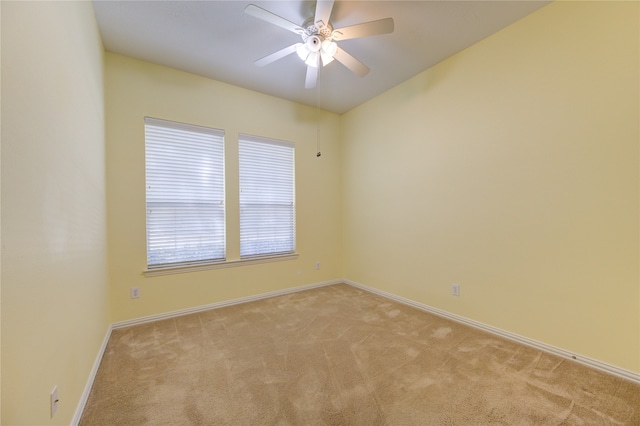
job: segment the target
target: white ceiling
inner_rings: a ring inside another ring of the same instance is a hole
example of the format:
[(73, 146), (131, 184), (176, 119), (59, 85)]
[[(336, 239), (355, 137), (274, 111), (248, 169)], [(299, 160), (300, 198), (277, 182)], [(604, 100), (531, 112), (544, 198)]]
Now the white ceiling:
[(363, 79), (353, 74), (336, 60), (320, 70), (318, 83), (315, 89), (304, 89), (306, 66), (295, 53), (262, 68), (254, 66), (253, 61), (300, 41), (299, 35), (245, 14), (243, 10), (251, 2), (299, 25), (314, 14), (315, 1), (247, 1), (241, 0), (219, 1), (136, 1), (94, 0), (94, 7), (105, 50), (185, 71), (260, 92), (339, 113), (343, 113), (404, 81), (452, 55), (494, 33), (549, 3), (542, 1), (336, 1), (330, 21), (334, 28), (390, 17), (395, 21), (394, 33), (342, 41), (338, 45), (372, 70)]

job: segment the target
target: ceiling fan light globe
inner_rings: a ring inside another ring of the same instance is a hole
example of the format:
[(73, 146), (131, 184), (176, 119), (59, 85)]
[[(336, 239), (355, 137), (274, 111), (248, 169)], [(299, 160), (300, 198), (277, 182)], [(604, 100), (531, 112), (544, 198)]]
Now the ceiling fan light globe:
[(296, 46), (296, 52), (298, 56), (299, 56), (301, 60), (306, 61), (308, 57), (310, 52), (307, 47), (306, 44), (301, 43)]
[(308, 66), (315, 67), (313, 68), (318, 67), (319, 63), (320, 55), (318, 52), (311, 52), (305, 62)]
[(333, 56), (321, 51), (321, 53), (320, 53), (323, 66), (325, 66), (332, 62), (334, 59), (334, 57)]
[(322, 52), (332, 57), (334, 56), (337, 50), (337, 44), (334, 42), (330, 40), (324, 40), (322, 43)]

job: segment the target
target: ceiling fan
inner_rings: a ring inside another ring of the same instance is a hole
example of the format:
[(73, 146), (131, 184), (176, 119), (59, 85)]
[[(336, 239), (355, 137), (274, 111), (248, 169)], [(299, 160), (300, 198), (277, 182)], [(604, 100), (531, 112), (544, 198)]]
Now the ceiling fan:
[(337, 46), (336, 41), (390, 33), (394, 31), (394, 22), (392, 18), (387, 18), (334, 29), (330, 22), (330, 18), (333, 7), (334, 0), (318, 0), (315, 9), (315, 16), (307, 19), (301, 26), (251, 3), (244, 9), (245, 13), (290, 31), (301, 36), (302, 41), (282, 49), (255, 61), (255, 65), (264, 66), (296, 52), (307, 65), (305, 88), (314, 88), (317, 80), (319, 64), (325, 66), (335, 59), (358, 76), (363, 77), (369, 73), (369, 68), (344, 50)]

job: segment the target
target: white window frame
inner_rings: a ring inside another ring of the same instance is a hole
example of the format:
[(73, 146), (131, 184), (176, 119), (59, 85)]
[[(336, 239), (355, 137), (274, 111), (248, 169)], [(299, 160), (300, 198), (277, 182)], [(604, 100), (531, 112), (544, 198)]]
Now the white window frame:
[(185, 267), (226, 261), (225, 179), (224, 160), (224, 131), (201, 126), (145, 117), (145, 154), (147, 253), (147, 270)]
[(295, 254), (296, 249), (296, 207), (295, 184), (295, 143), (246, 134), (240, 134), (238, 140), (239, 159), (240, 254), (240, 259), (251, 259)]

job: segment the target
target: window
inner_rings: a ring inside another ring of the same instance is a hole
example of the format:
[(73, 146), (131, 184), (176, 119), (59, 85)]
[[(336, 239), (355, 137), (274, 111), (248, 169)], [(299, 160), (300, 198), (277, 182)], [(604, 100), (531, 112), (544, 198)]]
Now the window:
[(294, 147), (292, 143), (241, 134), (239, 138), (240, 227), (240, 258), (278, 254), (294, 253), (295, 249), (295, 188)]
[(145, 118), (146, 203), (147, 231), (147, 260), (149, 269), (224, 260), (225, 256), (224, 162), (224, 132), (220, 130), (149, 118)]

